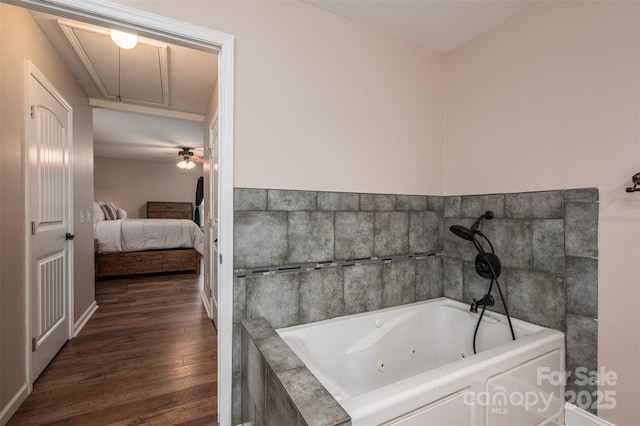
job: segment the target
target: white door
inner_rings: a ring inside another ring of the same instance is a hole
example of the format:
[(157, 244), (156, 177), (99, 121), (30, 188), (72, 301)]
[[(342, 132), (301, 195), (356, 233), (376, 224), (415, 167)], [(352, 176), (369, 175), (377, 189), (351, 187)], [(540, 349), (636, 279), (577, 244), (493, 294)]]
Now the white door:
[(70, 265), (71, 255), (70, 184), (71, 146), (71, 108), (55, 89), (31, 63), (29, 69), (29, 110), (27, 120), (28, 174), (27, 179), (28, 205), (31, 233), (29, 244), (30, 307), (31, 337), (31, 382), (33, 383), (69, 338), (71, 271)]
[(218, 230), (219, 210), (219, 149), (218, 124), (216, 119), (210, 129), (210, 139), (211, 143), (210, 160), (212, 171), (211, 175), (212, 179), (210, 187), (210, 218), (208, 226), (210, 226), (209, 233), (211, 251), (210, 286), (210, 299), (212, 319), (218, 328), (218, 291), (220, 254), (218, 249), (219, 245), (219, 234)]

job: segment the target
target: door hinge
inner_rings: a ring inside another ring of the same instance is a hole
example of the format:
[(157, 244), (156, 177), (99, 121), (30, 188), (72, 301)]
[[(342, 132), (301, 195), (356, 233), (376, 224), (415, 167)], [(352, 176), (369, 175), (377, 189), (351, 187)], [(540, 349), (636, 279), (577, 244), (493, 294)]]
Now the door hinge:
[(37, 345), (36, 338), (34, 337), (31, 342), (32, 343), (31, 348), (32, 352), (35, 352), (36, 350)]
[(30, 110), (30, 118), (34, 119), (36, 116), (36, 105), (34, 104), (35, 105), (31, 105)]
[(31, 224), (31, 234), (33, 235), (37, 234), (36, 233), (35, 221), (32, 221)]

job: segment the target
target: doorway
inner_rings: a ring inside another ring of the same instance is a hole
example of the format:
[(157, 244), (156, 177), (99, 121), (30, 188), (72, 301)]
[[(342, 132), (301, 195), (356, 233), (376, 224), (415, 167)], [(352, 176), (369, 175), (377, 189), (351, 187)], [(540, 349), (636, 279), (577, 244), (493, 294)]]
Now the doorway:
[(232, 36), (159, 16), (106, 2), (79, 2), (68, 0), (59, 0), (55, 2), (40, 0), (11, 0), (6, 2), (15, 5), (76, 20), (135, 32), (150, 38), (168, 41), (200, 49), (219, 52), (219, 91), (218, 122), (220, 150), (220, 174), (219, 179), (220, 191), (218, 249), (225, 262), (219, 263), (218, 312), (218, 394), (219, 420), (222, 425), (231, 423), (232, 338), (233, 228), (233, 88), (234, 40)]

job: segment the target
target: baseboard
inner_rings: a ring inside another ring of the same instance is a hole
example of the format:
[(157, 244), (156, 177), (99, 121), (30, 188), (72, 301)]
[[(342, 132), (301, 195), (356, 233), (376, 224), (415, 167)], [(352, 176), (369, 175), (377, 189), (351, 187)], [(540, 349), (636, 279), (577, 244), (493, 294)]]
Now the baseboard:
[(208, 318), (212, 319), (212, 314), (209, 303), (208, 297), (205, 292), (206, 291), (202, 291), (201, 294), (201, 299), (205, 309), (207, 313)]
[(82, 315), (74, 325), (74, 338), (78, 336), (80, 332), (98, 308), (97, 302), (93, 300), (93, 302)]
[(613, 424), (601, 418), (596, 416), (589, 412), (572, 404), (565, 403), (565, 422), (566, 426), (614, 426)]
[(28, 389), (29, 387), (27, 383), (24, 383), (16, 393), (7, 404), (0, 412), (0, 425), (5, 426), (10, 419), (17, 410), (21, 404), (27, 398), (29, 390)]

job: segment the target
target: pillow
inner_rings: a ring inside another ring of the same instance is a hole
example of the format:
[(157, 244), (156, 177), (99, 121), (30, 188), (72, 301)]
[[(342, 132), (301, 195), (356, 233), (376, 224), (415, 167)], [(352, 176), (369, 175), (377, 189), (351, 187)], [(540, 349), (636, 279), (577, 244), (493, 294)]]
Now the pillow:
[(105, 220), (105, 216), (101, 206), (101, 203), (98, 201), (94, 201), (93, 206), (94, 223), (98, 222), (103, 221)]
[(126, 219), (127, 217), (127, 213), (124, 209), (120, 208), (118, 208), (117, 211), (117, 218), (120, 219)]
[(114, 203), (111, 202), (101, 203), (101, 207), (104, 213), (105, 219), (108, 220), (116, 220), (118, 217), (117, 213), (117, 209)]

